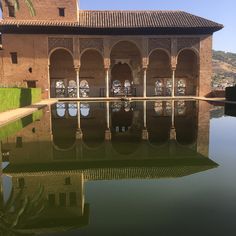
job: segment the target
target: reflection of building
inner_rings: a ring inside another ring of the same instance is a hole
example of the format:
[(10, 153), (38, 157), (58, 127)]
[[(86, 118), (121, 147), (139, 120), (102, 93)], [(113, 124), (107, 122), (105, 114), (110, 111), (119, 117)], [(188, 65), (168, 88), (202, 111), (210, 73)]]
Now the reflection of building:
[[(87, 181), (123, 179), (143, 179), (174, 178), (186, 176), (214, 168), (219, 166), (208, 158), (209, 126), (209, 105), (205, 103), (189, 101), (157, 101), (159, 102), (113, 103), (67, 103), (55, 105), (45, 112), (41, 120), (31, 124), (14, 136), (10, 137), (3, 141), (3, 147), (10, 152), (10, 163), (4, 170), (4, 174), (10, 176), (16, 193), (23, 187), (24, 195), (33, 196), (39, 185), (44, 186), (44, 195), (47, 200), (48, 205), (40, 220), (44, 228), (53, 228), (61, 221), (68, 223), (64, 228), (69, 226), (69, 222), (77, 227), (88, 223), (88, 208), (84, 201), (84, 183)], [(50, 226), (45, 223), (49, 218), (54, 220), (55, 224)]]
[[(77, 0), (67, 1), (48, 0), (34, 1), (36, 16), (31, 16), (23, 0), (19, 0), (20, 10), (15, 13), (12, 5), (3, 4), (3, 19), (0, 24), (3, 48), (1, 52), (3, 59), (1, 78), (1, 83), (12, 84), (25, 83), (30, 87), (41, 87), (45, 97), (76, 97), (78, 92), (78, 96), (85, 97), (136, 95), (141, 96), (195, 95), (203, 96), (210, 92), (211, 72), (212, 34), (216, 31), (220, 30), (223, 26), (214, 22), (180, 11), (92, 11), (78, 10)], [(173, 84), (176, 89), (172, 90)]]

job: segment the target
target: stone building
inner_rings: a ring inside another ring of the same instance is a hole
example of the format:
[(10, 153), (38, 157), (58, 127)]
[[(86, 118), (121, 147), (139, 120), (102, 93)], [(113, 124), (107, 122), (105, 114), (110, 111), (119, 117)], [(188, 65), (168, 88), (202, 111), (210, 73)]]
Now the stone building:
[(1, 68), (2, 66), (0, 81), (1, 85), (15, 85), (42, 88), (43, 97), (107, 97), (128, 95), (141, 97), (164, 96), (185, 96), (189, 95), (206, 96), (211, 90), (210, 86), (211, 78), (212, 37), (213, 33), (223, 28), (221, 24), (181, 11), (92, 11), (79, 9), (77, 0), (34, 0), (34, 7), (37, 15), (31, 16), (29, 11), (23, 0), (20, 0), (20, 10), (15, 12), (13, 5), (9, 4), (3, 4), (3, 19), (0, 23), (0, 29), (2, 33)]

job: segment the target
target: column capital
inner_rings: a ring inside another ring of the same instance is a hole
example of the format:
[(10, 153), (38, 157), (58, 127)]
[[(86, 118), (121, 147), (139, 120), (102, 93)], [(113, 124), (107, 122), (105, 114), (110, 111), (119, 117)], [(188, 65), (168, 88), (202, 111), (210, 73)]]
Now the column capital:
[(143, 57), (142, 60), (142, 66), (143, 70), (146, 70), (148, 68), (149, 62), (149, 58), (147, 57)]
[(75, 65), (74, 67), (75, 71), (79, 71), (81, 66), (82, 65)]
[(110, 69), (111, 63), (111, 62), (110, 58), (104, 58), (104, 66), (105, 70), (106, 70)]

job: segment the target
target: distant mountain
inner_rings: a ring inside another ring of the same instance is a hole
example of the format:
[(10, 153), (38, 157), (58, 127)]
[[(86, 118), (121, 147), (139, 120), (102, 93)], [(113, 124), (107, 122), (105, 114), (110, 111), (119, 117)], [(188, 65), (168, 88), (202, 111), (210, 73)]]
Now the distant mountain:
[(232, 53), (220, 51), (214, 51), (213, 49), (213, 77), (212, 84), (213, 88), (219, 89), (223, 89), (228, 86), (231, 86), (236, 83), (236, 53)]

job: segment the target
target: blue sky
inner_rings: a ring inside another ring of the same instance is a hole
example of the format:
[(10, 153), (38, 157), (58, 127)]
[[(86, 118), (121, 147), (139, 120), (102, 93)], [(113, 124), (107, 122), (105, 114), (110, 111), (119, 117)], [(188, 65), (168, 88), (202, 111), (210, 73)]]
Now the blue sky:
[(225, 28), (219, 32), (214, 34), (213, 47), (214, 49), (219, 50), (234, 52), (236, 53), (236, 41), (233, 36), (236, 36), (236, 0), (226, 0), (222, 1), (214, 0), (80, 0), (80, 8), (83, 9), (99, 10), (100, 9), (120, 10), (118, 9), (127, 10), (182, 10), (204, 17), (222, 24), (224, 24)]

